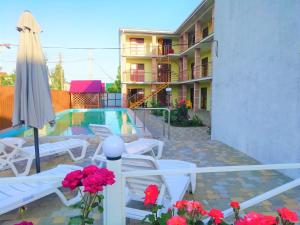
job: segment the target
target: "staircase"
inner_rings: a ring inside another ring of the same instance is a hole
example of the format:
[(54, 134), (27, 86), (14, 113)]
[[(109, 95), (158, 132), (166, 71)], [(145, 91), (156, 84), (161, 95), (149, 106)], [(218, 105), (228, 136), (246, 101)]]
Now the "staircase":
[(168, 87), (169, 83), (167, 81), (166, 83), (160, 84), (155, 91), (148, 95), (143, 97), (144, 98), (140, 99), (139, 100), (132, 103), (131, 102), (129, 108), (132, 109), (136, 108), (140, 106), (144, 103), (146, 102), (155, 95), (159, 93), (159, 92), (167, 87)]
[[(132, 109), (136, 108), (140, 106), (144, 103), (146, 102), (161, 91), (169, 86), (169, 82), (171, 81), (171, 75), (169, 78), (160, 80), (160, 79), (155, 80), (159, 82), (163, 82), (162, 84), (158, 85), (156, 85), (156, 90), (152, 92), (148, 95), (136, 101), (132, 102), (130, 102), (130, 99), (134, 97), (135, 96), (132, 96), (128, 99), (129, 101), (129, 108)], [(160, 55), (157, 59), (157, 64), (165, 64), (170, 65), (170, 58), (168, 54), (164, 55)]]

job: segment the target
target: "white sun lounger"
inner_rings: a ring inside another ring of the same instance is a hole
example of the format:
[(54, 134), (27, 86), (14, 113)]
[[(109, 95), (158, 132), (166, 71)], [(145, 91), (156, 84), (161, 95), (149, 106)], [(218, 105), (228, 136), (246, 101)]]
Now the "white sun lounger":
[[(181, 200), (189, 187), (193, 194), (196, 188), (196, 174), (187, 174), (185, 175), (174, 175), (154, 176), (134, 177), (130, 177), (126, 178), (126, 186), (128, 190), (127, 203), (128, 204), (130, 200), (143, 201), (144, 196), (144, 192), (147, 186), (151, 184), (155, 184), (159, 187), (160, 193), (158, 198), (157, 203), (158, 204), (164, 205), (165, 208), (158, 213), (165, 211), (179, 200)], [(138, 155), (127, 155), (123, 156), (122, 165), (122, 170), (125, 171), (151, 170), (162, 169), (171, 169), (196, 168), (196, 164), (184, 161), (176, 160), (155, 160), (152, 156)], [(141, 220), (150, 213), (149, 211), (132, 208), (127, 206), (126, 209), (126, 217), (134, 219)]]
[[(152, 156), (158, 159), (161, 158), (163, 150), (164, 143), (161, 141), (154, 139), (142, 138), (140, 138), (136, 140), (129, 143), (125, 143), (126, 153), (131, 154), (144, 154), (149, 152), (153, 155)], [(102, 148), (101, 150), (102, 145), (102, 141), (109, 136), (113, 135), (113, 133), (110, 129), (110, 128), (104, 125), (92, 124), (89, 125), (89, 126), (95, 135), (99, 136), (101, 139), (92, 159), (93, 162), (100, 160), (101, 162), (102, 156)], [(157, 154), (155, 154), (155, 149), (157, 149)]]
[(81, 167), (72, 165), (60, 165), (52, 169), (34, 175), (28, 176), (28, 178), (37, 176), (41, 179), (38, 181), (26, 181), (15, 183), (6, 184), (0, 183), (0, 215), (35, 201), (51, 194), (55, 193), (61, 200), (65, 205), (69, 206), (76, 203), (80, 201), (81, 197), (79, 193), (74, 197), (68, 200), (63, 193), (59, 189), (61, 186), (61, 179), (53, 180), (43, 180), (43, 176), (59, 176), (63, 178), (66, 174), (70, 172), (75, 170), (82, 169)]
[[(19, 138), (5, 138), (0, 140), (0, 169), (12, 168), (13, 173), (17, 176), (27, 175), (29, 174), (32, 163), (35, 158), (35, 151), (34, 146), (26, 147), (21, 146), (26, 142)], [(87, 148), (89, 144), (87, 141), (79, 139), (70, 139), (66, 140), (52, 143), (47, 143), (39, 145), (40, 158), (51, 155), (67, 153), (70, 155), (71, 159), (75, 161), (80, 160), (84, 158), (86, 154)], [(25, 160), (26, 164), (24, 172), (19, 172), (15, 164), (20, 162)], [(81, 154), (77, 157), (75, 157), (71, 150), (75, 148), (81, 148)], [(12, 148), (8, 151), (5, 147), (9, 147)]]

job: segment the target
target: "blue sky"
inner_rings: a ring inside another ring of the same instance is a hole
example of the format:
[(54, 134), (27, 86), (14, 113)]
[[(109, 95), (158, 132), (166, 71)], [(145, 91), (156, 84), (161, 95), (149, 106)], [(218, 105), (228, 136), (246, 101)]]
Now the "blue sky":
[[(118, 34), (118, 28), (140, 28), (170, 30), (175, 30), (200, 2), (200, 0), (151, 0), (147, 1), (139, 0), (129, 0), (125, 1), (117, 0), (96, 1), (98, 0), (74, 1), (51, 0), (46, 1), (34, 0), (30, 1), (10, 0), (1, 0), (1, 7), (0, 32), (0, 43), (7, 43), (18, 44), (18, 33), (15, 28), (20, 15), (25, 10), (30, 10), (38, 21), (43, 31), (40, 36), (43, 47), (44, 46), (83, 47), (118, 47), (119, 43)], [(45, 49), (44, 51), (49, 61), (48, 65), (50, 70), (54, 69), (55, 64), (58, 60), (59, 53), (63, 55), (65, 75), (67, 80), (88, 78), (88, 50)], [(93, 70), (93, 78), (110, 82), (112, 77), (116, 75), (119, 62), (119, 50), (93, 50), (94, 61)], [(0, 65), (3, 71), (11, 72), (15, 69), (16, 47), (9, 49), (0, 48)]]

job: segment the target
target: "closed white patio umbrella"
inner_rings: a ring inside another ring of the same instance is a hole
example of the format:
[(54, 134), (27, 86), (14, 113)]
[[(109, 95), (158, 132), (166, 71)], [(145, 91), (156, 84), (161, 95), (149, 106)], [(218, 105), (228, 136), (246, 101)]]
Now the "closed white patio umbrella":
[(14, 103), (13, 126), (25, 125), (34, 128), (34, 138), (36, 162), (36, 171), (40, 173), (39, 143), (38, 136), (38, 130), (44, 127), (46, 123), (54, 124), (55, 116), (52, 105), (50, 89), (48, 79), (48, 71), (39, 38), (39, 34), (41, 30), (39, 25), (29, 11), (22, 12), (22, 14), (17, 25), (17, 29), (20, 34), (16, 68), (16, 79), (14, 97)]

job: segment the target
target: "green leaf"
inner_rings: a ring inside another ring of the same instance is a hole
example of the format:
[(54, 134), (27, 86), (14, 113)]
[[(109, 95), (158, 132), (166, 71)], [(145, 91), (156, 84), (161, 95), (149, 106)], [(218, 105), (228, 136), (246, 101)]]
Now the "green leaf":
[(98, 205), (98, 211), (100, 214), (103, 213), (104, 209), (103, 209), (102, 205)]
[(82, 223), (83, 218), (80, 214), (80, 216), (76, 216), (70, 217), (68, 225), (81, 225)]
[(98, 195), (97, 196), (98, 202), (100, 203), (104, 198), (105, 197), (101, 194), (100, 194)]
[(94, 223), (94, 219), (92, 218), (86, 218), (84, 222), (87, 224), (93, 224)]
[(94, 202), (91, 206), (92, 208), (96, 208), (99, 204), (98, 202)]
[(213, 224), (213, 220), (211, 218), (207, 224), (208, 225), (212, 225)]

